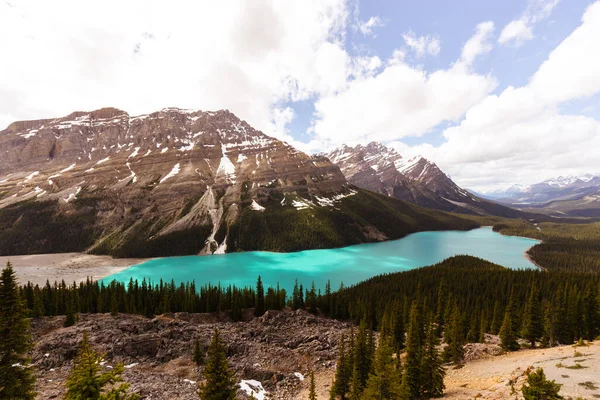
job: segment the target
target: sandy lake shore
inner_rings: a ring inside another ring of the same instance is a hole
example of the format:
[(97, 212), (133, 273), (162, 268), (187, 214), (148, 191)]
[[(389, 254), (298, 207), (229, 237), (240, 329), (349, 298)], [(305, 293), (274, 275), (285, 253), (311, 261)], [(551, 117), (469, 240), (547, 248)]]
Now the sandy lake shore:
[(12, 264), (20, 283), (24, 284), (29, 281), (35, 284), (44, 285), (48, 279), (51, 282), (64, 280), (69, 283), (84, 281), (89, 277), (95, 280), (100, 279), (112, 274), (123, 270), (133, 265), (147, 261), (147, 259), (115, 259), (109, 256), (100, 256), (81, 253), (61, 253), (57, 254), (46, 254), (11, 256), (0, 256), (0, 266), (4, 267), (9, 260)]

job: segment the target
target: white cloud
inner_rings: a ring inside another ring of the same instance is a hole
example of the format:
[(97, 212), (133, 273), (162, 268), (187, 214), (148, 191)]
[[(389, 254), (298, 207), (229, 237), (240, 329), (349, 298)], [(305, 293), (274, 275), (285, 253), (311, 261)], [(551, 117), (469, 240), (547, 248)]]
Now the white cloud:
[(558, 4), (559, 0), (529, 0), (528, 7), (520, 18), (510, 21), (503, 29), (499, 37), (498, 42), (503, 45), (512, 44), (519, 46), (523, 45), (525, 41), (533, 39), (533, 29), (536, 24), (550, 16), (554, 7)]
[(523, 19), (517, 19), (519, 20), (514, 20), (508, 23), (503, 29), (498, 40), (499, 44), (505, 44), (509, 42), (514, 40), (517, 44), (521, 44), (525, 41), (533, 39), (533, 34), (532, 27), (527, 24)]
[(464, 44), (461, 56), (461, 62), (467, 65), (471, 65), (477, 56), (490, 52), (493, 46), (489, 42), (490, 37), (494, 30), (494, 24), (490, 21), (479, 23), (475, 30), (475, 34)]
[(204, 2), (135, 0), (124, 2), (113, 0), (89, 2), (56, 1), (44, 2), (30, 0), (0, 5), (0, 37), (11, 40), (0, 40), (0, 52), (7, 62), (0, 63), (0, 121), (1, 129), (15, 119), (32, 119), (62, 116), (76, 110), (90, 110), (108, 106), (121, 108), (133, 114), (155, 111), (168, 106), (209, 110), (227, 108), (257, 128), (288, 139), (281, 123), (273, 120), (279, 117), (278, 105), (290, 100), (304, 100), (316, 95), (333, 93), (345, 87), (346, 77), (353, 67), (342, 46), (348, 18), (347, 5), (344, 0), (301, 0), (281, 2), (274, 0)]
[(381, 27), (384, 25), (380, 18), (377, 16), (372, 16), (366, 21), (362, 21), (358, 20), (357, 23), (358, 30), (365, 36), (374, 35), (373, 29), (377, 27)]
[(402, 36), (407, 46), (415, 53), (418, 58), (422, 57), (426, 54), (435, 56), (439, 54), (441, 47), (440, 41), (439, 37), (435, 36), (425, 35), (427, 36), (416, 36), (412, 30), (402, 35)]
[(396, 50), (391, 58), (386, 61), (382, 69), (376, 68), (372, 74), (354, 74), (344, 90), (319, 98), (315, 103), (315, 117), (311, 131), (313, 135), (313, 144), (320, 143), (321, 150), (345, 143), (349, 144), (377, 140), (386, 142), (408, 136), (417, 136), (422, 135), (443, 121), (458, 121), (465, 111), (487, 96), (497, 86), (494, 77), (477, 74), (470, 70), (470, 64), (476, 56), (488, 50), (486, 40), (494, 25), (490, 23), (479, 24), (474, 36), (466, 43), (459, 60), (447, 69), (443, 69), (428, 73), (417, 67), (412, 66), (404, 61), (404, 52)]
[(597, 39), (600, 35), (600, 1), (587, 8), (579, 27), (551, 52), (547, 59), (533, 76), (529, 84), (522, 87), (508, 87), (498, 95), (491, 95), (468, 110), (463, 121), (459, 125), (448, 128), (443, 132), (447, 142), (438, 147), (422, 146), (411, 151), (419, 151), (434, 160), (463, 186), (483, 190), (518, 183), (530, 184), (555, 176), (562, 175), (600, 172), (600, 121), (587, 116), (566, 114), (560, 111), (560, 105), (565, 102), (586, 97), (600, 92), (600, 56), (597, 51)]

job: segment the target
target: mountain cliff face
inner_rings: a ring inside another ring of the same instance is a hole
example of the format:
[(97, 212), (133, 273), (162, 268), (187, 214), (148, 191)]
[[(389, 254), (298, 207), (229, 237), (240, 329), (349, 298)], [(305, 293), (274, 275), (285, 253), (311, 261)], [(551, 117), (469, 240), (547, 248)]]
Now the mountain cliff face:
[[(405, 223), (401, 232), (370, 220), (372, 210), (359, 207), (363, 202), (380, 203), (386, 200), (360, 191), (348, 183), (338, 168), (323, 156), (310, 156), (256, 130), (227, 111), (207, 112), (176, 109), (165, 109), (148, 115), (132, 116), (121, 110), (108, 108), (90, 112), (75, 112), (63, 118), (16, 122), (0, 133), (0, 241), (0, 252), (5, 254), (88, 249), (93, 252), (125, 256), (144, 256), (207, 253), (257, 249), (282, 251), (335, 246), (397, 237), (421, 229), (419, 224)], [(442, 229), (449, 224), (463, 224), (457, 217), (427, 216), (428, 229)], [(428, 213), (400, 203), (386, 206), (401, 209), (403, 213)]]
[(519, 217), (519, 212), (477, 197), (456, 185), (436, 164), (420, 156), (408, 159), (403, 157), (393, 149), (376, 142), (372, 142), (365, 146), (359, 145), (352, 147), (344, 145), (326, 154), (327, 158), (340, 167), (341, 171), (349, 182), (357, 186), (426, 207), (440, 210), (465, 213), (488, 214), (509, 217)]

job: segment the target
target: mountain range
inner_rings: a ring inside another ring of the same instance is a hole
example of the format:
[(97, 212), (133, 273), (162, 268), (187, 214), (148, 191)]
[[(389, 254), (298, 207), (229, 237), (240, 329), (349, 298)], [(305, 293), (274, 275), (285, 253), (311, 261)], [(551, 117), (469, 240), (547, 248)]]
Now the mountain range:
[(353, 147), (344, 145), (323, 155), (339, 166), (346, 179), (351, 183), (359, 187), (395, 198), (412, 202), (427, 208), (459, 213), (493, 215), (507, 217), (527, 217), (524, 213), (477, 196), (460, 187), (434, 163), (420, 156), (405, 158), (394, 149), (376, 142), (372, 142), (365, 146), (359, 145)]
[[(75, 112), (62, 118), (15, 122), (0, 133), (0, 255), (80, 251), (124, 257), (141, 257), (192, 254), (204, 254), (251, 250), (293, 251), (302, 249), (336, 247), (356, 243), (398, 238), (419, 230), (470, 229), (477, 225), (456, 215), (417, 206), (399, 199), (446, 211), (483, 209), (489, 204), (504, 210), (509, 208), (476, 198), (459, 188), (434, 165), (423, 159), (393, 163), (403, 170), (402, 177), (390, 169), (396, 183), (387, 194), (388, 179), (381, 180), (381, 189), (350, 179), (324, 155), (308, 155), (255, 129), (226, 110), (211, 112), (171, 108), (135, 117), (113, 107), (89, 112)], [(383, 153), (377, 174), (383, 174), (387, 155)], [(373, 193), (362, 188), (374, 190), (388, 196)]]
[(579, 176), (561, 176), (528, 186), (514, 185), (507, 189), (488, 192), (480, 195), (515, 208), (536, 212), (541, 212), (558, 216), (575, 216), (600, 217), (600, 176), (589, 174)]

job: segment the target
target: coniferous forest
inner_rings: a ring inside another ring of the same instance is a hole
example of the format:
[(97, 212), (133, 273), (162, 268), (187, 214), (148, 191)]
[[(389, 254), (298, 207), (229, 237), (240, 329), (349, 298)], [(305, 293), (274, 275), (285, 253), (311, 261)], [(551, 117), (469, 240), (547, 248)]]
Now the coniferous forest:
[[(259, 276), (255, 287), (241, 287), (190, 283), (177, 285), (172, 282), (131, 281), (125, 285), (114, 281), (107, 285), (89, 280), (80, 284), (48, 283), (42, 287), (27, 284), (19, 289), (24, 315), (34, 318), (66, 314), (65, 325), (75, 324), (80, 313), (132, 313), (151, 317), (158, 314), (177, 312), (201, 313), (224, 312), (235, 322), (249, 317), (244, 309), (254, 309), (253, 316), (260, 316), (268, 310), (278, 310), (288, 307), (352, 322), (358, 327), (349, 337), (342, 337), (335, 382), (332, 388), (332, 398), (376, 398), (405, 399), (438, 397), (443, 391), (444, 365), (462, 365), (464, 343), (485, 341), (485, 334), (499, 335), (504, 351), (518, 350), (521, 346), (540, 347), (571, 344), (580, 339), (595, 340), (600, 333), (600, 275), (574, 271), (511, 270), (471, 256), (456, 256), (433, 266), (375, 277), (359, 284), (334, 290), (328, 285), (325, 289), (307, 288), (296, 282), (291, 294), (278, 287), (264, 288)], [(444, 344), (443, 351), (438, 351), (440, 343)]]
[[(165, 313), (220, 313), (235, 322), (264, 314), (267, 310), (298, 309), (326, 317), (352, 322), (355, 327), (350, 335), (340, 338), (338, 361), (330, 398), (347, 399), (422, 399), (438, 397), (443, 393), (445, 369), (463, 364), (465, 343), (484, 342), (487, 334), (499, 335), (504, 351), (513, 351), (523, 347), (547, 347), (597, 339), (600, 334), (600, 277), (595, 266), (598, 261), (598, 224), (560, 227), (550, 224), (542, 227), (544, 242), (531, 249), (531, 256), (551, 259), (546, 270), (511, 270), (471, 256), (456, 256), (433, 266), (379, 276), (349, 287), (332, 288), (328, 283), (324, 289), (296, 282), (290, 294), (278, 286), (265, 288), (259, 276), (254, 286), (241, 287), (210, 284), (138, 281), (102, 283), (89, 280), (80, 283), (48, 282), (42, 287), (30, 283), (17, 288), (13, 272), (5, 272), (2, 294), (6, 299), (0, 317), (27, 330), (26, 318), (65, 315), (65, 326), (76, 324), (80, 313), (130, 313), (151, 317)], [(532, 231), (528, 222), (494, 226), (496, 230), (505, 233), (543, 236), (539, 230)], [(27, 362), (28, 339), (16, 336), (14, 331), (3, 331), (3, 343), (15, 340), (21, 350), (15, 357)], [(542, 379), (543, 372), (535, 371), (530, 380), (554, 388), (551, 383)], [(193, 357), (198, 363), (210, 362), (210, 357), (195, 349)], [(221, 351), (215, 351), (216, 363), (225, 366)], [(22, 371), (3, 365), (9, 371)], [(24, 390), (31, 395), (31, 387)]]

